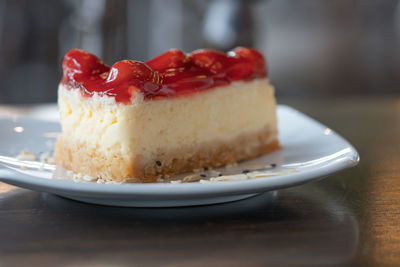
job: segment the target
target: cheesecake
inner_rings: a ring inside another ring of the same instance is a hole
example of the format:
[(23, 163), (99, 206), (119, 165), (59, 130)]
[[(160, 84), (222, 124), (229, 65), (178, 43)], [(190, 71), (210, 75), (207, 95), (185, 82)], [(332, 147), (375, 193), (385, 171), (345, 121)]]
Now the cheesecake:
[(274, 88), (268, 80), (266, 64), (263, 55), (254, 49), (240, 47), (226, 53), (209, 50), (199, 50), (186, 54), (179, 50), (173, 49), (145, 62), (126, 60), (120, 61), (109, 67), (93, 54), (77, 49), (70, 50), (65, 56), (62, 63), (63, 76), (58, 88), (58, 102), (62, 131), (57, 140), (55, 147), (56, 163), (74, 172), (117, 182), (132, 178), (139, 182), (155, 182), (157, 179), (191, 171), (195, 169), (218, 167), (254, 158), (278, 149), (276, 107)]

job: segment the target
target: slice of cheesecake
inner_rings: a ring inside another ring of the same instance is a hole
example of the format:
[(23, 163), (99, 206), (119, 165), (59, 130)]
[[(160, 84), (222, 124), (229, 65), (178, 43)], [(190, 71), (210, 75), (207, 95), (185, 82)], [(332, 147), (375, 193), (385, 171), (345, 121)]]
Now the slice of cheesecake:
[(75, 172), (110, 180), (119, 181), (129, 178), (136, 178), (140, 182), (153, 182), (160, 177), (182, 173), (201, 168), (222, 166), (256, 157), (279, 148), (277, 137), (276, 102), (274, 96), (274, 89), (267, 79), (265, 59), (257, 50), (246, 48), (238, 48), (226, 54), (208, 50), (199, 50), (186, 55), (179, 50), (171, 50), (144, 63), (126, 60), (118, 62), (110, 68), (93, 55), (80, 50), (72, 50), (67, 53), (63, 61), (64, 74), (58, 89), (58, 101), (61, 117), (62, 134), (58, 138), (55, 149), (57, 163)]

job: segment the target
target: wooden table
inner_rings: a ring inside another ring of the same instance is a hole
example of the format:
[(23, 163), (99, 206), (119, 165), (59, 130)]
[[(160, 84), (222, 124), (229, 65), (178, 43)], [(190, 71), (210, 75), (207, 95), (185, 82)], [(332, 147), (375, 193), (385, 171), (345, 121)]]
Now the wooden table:
[(392, 98), (355, 98), (320, 100), (280, 100), (315, 118), (334, 129), (355, 145), (361, 155), (361, 162), (357, 167), (338, 173), (318, 182), (279, 191), (267, 193), (242, 201), (217, 205), (180, 208), (119, 208), (85, 204), (44, 193), (34, 192), (0, 183), (0, 266), (133, 266), (264, 266), (269, 263), (273, 266), (290, 265), (316, 266), (371, 265), (400, 265), (400, 98)]

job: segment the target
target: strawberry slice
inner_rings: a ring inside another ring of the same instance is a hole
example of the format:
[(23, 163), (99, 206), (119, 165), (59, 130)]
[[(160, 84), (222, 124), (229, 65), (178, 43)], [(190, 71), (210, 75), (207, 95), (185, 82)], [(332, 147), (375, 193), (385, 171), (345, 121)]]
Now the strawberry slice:
[(229, 67), (230, 63), (228, 58), (226, 54), (217, 51), (209, 50), (197, 50), (189, 55), (188, 57), (191, 62), (192, 62), (197, 66), (203, 69), (207, 70), (213, 74), (219, 74), (225, 72), (228, 67)]
[(226, 71), (226, 77), (232, 81), (243, 80), (248, 78), (252, 76), (254, 69), (252, 63), (247, 60), (239, 59), (232, 59), (231, 61), (232, 63), (228, 69)]
[(110, 86), (114, 85), (118, 85), (124, 83), (138, 84), (141, 82), (146, 82), (148, 81), (155, 82), (155, 75), (152, 69), (143, 62), (128, 60), (124, 60), (116, 63), (112, 66), (108, 76), (105, 82)]
[(74, 74), (79, 74), (83, 75), (90, 74), (94, 75), (103, 73), (109, 71), (109, 67), (102, 62), (99, 58), (92, 54), (78, 49), (71, 49), (65, 56), (62, 63), (63, 70), (65, 75), (69, 76), (71, 79)]
[(172, 49), (154, 58), (147, 61), (146, 62), (147, 65), (155, 71), (161, 72), (165, 72), (167, 69), (180, 68), (185, 66), (185, 64), (188, 60), (186, 56), (181, 50), (176, 49)]
[(145, 92), (152, 92), (159, 89), (159, 81), (158, 74), (153, 71), (149, 66), (142, 62), (129, 60), (123, 60), (113, 65), (105, 82), (105, 85), (109, 88), (106, 94), (115, 94), (116, 100), (121, 102), (125, 102), (127, 103), (131, 101), (135, 90), (139, 90)]
[(255, 76), (265, 76), (267, 72), (267, 69), (265, 60), (262, 54), (257, 50), (249, 48), (242, 47), (238, 47), (229, 53), (230, 56), (245, 59), (249, 61), (252, 65), (254, 69), (253, 72)]

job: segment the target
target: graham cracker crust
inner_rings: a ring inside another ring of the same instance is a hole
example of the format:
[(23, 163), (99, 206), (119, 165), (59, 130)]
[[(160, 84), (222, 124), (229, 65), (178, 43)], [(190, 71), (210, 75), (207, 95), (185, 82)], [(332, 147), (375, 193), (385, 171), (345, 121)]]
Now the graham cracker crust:
[(138, 178), (140, 182), (144, 183), (149, 182), (155, 182), (158, 178), (186, 172), (206, 167), (218, 167), (254, 158), (281, 148), (276, 137), (278, 132), (269, 130), (266, 128), (257, 133), (241, 135), (229, 142), (220, 142), (193, 144), (188, 146), (181, 147), (172, 151), (156, 151), (146, 158), (142, 155), (124, 155), (117, 149), (105, 152), (98, 146), (89, 145), (84, 142), (72, 139), (68, 136), (60, 135), (55, 146), (56, 163), (76, 173), (82, 173), (90, 176), (109, 179), (118, 182), (128, 178)]

